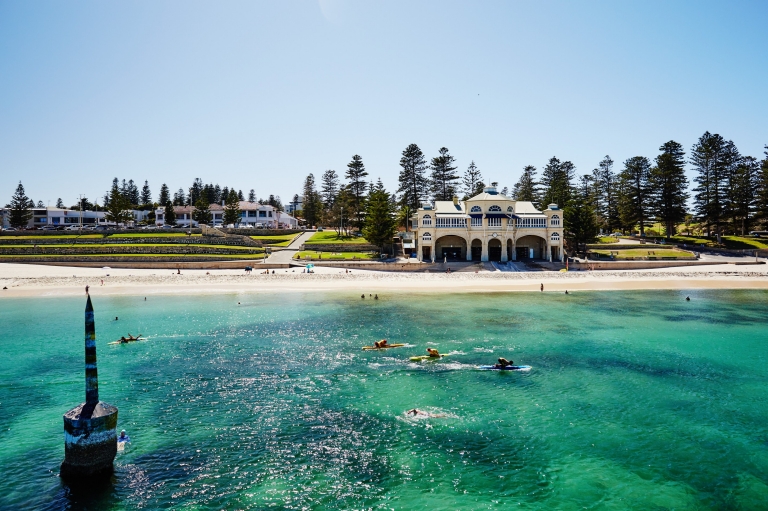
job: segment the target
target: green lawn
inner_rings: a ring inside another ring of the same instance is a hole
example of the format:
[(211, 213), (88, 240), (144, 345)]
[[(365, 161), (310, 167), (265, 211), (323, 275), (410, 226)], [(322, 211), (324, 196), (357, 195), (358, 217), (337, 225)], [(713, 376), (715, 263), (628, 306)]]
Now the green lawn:
[[(181, 247), (186, 246), (212, 248), (223, 248), (237, 250), (249, 251), (253, 254), (263, 253), (265, 249), (257, 247), (218, 245), (194, 244), (176, 244), (172, 243), (166, 244), (145, 244), (138, 243), (134, 244), (83, 244), (79, 245), (71, 244), (64, 245), (56, 244), (51, 244), (39, 245), (37, 249), (46, 248), (101, 248), (118, 247), (122, 248), (127, 247)], [(5, 248), (21, 248), (33, 250), (35, 248), (30, 245), (0, 245), (0, 249)], [(112, 255), (106, 253), (103, 255)]]
[(268, 235), (254, 236), (250, 236), (253, 240), (261, 241), (265, 245), (273, 247), (286, 247), (291, 244), (294, 239), (300, 235), (300, 233), (295, 234), (279, 235), (270, 236)]
[(328, 231), (318, 232), (311, 237), (305, 244), (366, 244), (369, 242), (365, 238), (353, 236), (338, 236), (334, 230)]
[(612, 250), (607, 249), (593, 250), (589, 251), (592, 253), (608, 256), (613, 252), (618, 255), (613, 256), (617, 259), (621, 259), (629, 257), (637, 258), (638, 257), (655, 257), (659, 258), (666, 257), (691, 257), (695, 256), (691, 252), (668, 248), (650, 248), (648, 249), (638, 249)]
[(176, 257), (183, 258), (206, 258), (229, 259), (263, 259), (263, 254), (168, 254), (88, 254), (66, 255), (63, 256), (55, 254), (41, 254), (39, 255), (0, 255), (0, 259), (16, 258), (23, 259), (46, 258), (66, 258), (70, 257), (85, 258), (123, 258), (128, 257), (151, 258)]
[(306, 260), (306, 256), (310, 256), (312, 261), (323, 260), (378, 260), (380, 256), (376, 253), (346, 252), (335, 253), (329, 252), (301, 251), (294, 256), (294, 259)]
[(598, 243), (605, 244), (614, 244), (618, 242), (618, 238), (607, 236), (603, 237), (599, 237), (598, 239)]
[(0, 239), (65, 239), (86, 238), (93, 239), (100, 238), (104, 238), (105, 236), (101, 234), (91, 234), (81, 235), (73, 234), (69, 235), (63, 234), (61, 235), (24, 235), (0, 236)]
[[(182, 228), (177, 232), (148, 233), (130, 233), (112, 234), (106, 237), (115, 238), (139, 238), (160, 237), (158, 238), (167, 237), (184, 237), (188, 236)], [(191, 237), (201, 237), (203, 234), (192, 234)]]

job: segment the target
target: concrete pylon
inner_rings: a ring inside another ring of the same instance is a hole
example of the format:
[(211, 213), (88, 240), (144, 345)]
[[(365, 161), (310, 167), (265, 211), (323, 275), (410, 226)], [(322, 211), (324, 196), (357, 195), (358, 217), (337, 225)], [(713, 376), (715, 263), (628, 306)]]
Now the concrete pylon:
[(65, 435), (65, 459), (62, 464), (60, 473), (62, 478), (72, 482), (86, 482), (110, 476), (113, 470), (113, 463), (117, 450), (117, 428), (118, 410), (115, 406), (99, 401), (94, 312), (90, 297), (88, 295), (85, 313), (85, 367), (86, 401), (69, 411), (63, 416)]

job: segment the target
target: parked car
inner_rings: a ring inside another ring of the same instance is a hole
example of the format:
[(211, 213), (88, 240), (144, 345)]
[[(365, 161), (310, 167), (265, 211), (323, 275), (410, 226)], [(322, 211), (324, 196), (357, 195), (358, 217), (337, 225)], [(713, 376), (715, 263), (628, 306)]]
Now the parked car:
[(173, 229), (175, 226), (167, 224), (166, 224), (162, 226), (161, 229)]
[(56, 230), (56, 227), (51, 225), (46, 225), (41, 228), (41, 230), (49, 231)]
[(65, 228), (65, 230), (72, 231), (76, 230), (80, 230), (82, 228), (78, 225), (70, 225)]

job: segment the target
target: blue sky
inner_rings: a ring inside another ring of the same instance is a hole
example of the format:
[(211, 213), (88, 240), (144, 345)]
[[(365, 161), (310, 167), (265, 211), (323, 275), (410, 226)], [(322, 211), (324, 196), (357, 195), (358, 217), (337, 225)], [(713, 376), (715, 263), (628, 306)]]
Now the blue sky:
[(194, 178), (290, 200), (310, 171), (318, 178), (328, 168), (343, 174), (352, 155), (360, 153), (373, 180), (380, 177), (391, 192), (396, 189), (401, 151), (416, 142), (430, 159), (445, 145), (457, 159), (461, 173), (473, 159), (486, 179), (511, 188), (526, 164), (542, 169), (551, 156), (573, 161), (579, 174), (590, 172), (607, 153), (616, 161), (616, 171), (625, 159), (639, 154), (653, 158), (661, 144), (674, 138), (688, 149), (706, 129), (734, 141), (742, 153), (762, 158), (768, 139), (768, 2), (648, 1), (510, 1), (494, 2), (319, 0), (225, 2), (163, 1), (106, 2), (0, 1), (0, 201), (7, 202), (20, 179), (33, 200), (74, 202), (79, 193), (99, 200), (115, 177), (149, 182), (156, 199), (161, 183), (187, 189)]

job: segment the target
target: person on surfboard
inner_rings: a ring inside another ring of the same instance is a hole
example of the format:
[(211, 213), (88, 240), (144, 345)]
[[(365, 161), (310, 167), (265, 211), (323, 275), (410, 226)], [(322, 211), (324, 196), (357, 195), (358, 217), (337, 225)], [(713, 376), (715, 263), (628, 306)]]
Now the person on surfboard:
[(438, 358), (441, 356), (438, 351), (437, 349), (431, 348), (427, 348), (426, 351), (428, 352), (429, 356), (430, 357), (434, 358)]
[(381, 339), (383, 340), (377, 341), (374, 343), (374, 347), (378, 348), (382, 348), (387, 347), (387, 340), (385, 339)]
[(500, 358), (499, 357), (498, 362), (495, 366), (497, 368), (503, 368), (505, 367), (514, 365), (514, 361), (509, 361), (504, 358)]

